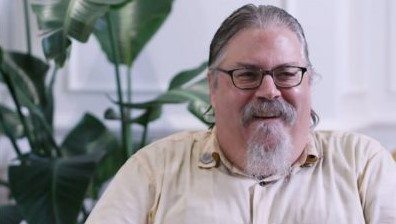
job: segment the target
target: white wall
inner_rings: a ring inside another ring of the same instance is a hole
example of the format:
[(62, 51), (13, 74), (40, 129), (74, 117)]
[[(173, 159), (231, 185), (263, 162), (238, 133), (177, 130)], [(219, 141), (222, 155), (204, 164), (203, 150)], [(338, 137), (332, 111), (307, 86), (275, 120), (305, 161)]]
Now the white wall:
[[(136, 100), (147, 99), (155, 96), (165, 89), (170, 78), (180, 70), (196, 66), (207, 59), (210, 40), (223, 19), (239, 6), (250, 2), (257, 3), (274, 4), (285, 8), (292, 14), (298, 18), (305, 30), (310, 50), (311, 59), (321, 78), (315, 85), (313, 93), (314, 107), (322, 118), (318, 129), (360, 130), (382, 139), (384, 135), (396, 136), (396, 99), (396, 67), (394, 63), (396, 59), (396, 2), (392, 0), (281, 0), (276, 1), (184, 0), (175, 0), (172, 13), (157, 34), (147, 46), (137, 60), (133, 69), (133, 84), (135, 91), (134, 96)], [(72, 50), (71, 60), (59, 76), (56, 88), (57, 105), (56, 124), (59, 130), (68, 130), (81, 116), (86, 110), (101, 116), (105, 108), (111, 106), (105, 95), (114, 89), (113, 69), (105, 59), (92, 37), (89, 44), (77, 44)], [(0, 0), (0, 43), (3, 47), (25, 49), (22, 16), (14, 16), (22, 13), (20, 1), (10, 0)], [(181, 106), (168, 106), (161, 120), (153, 124), (152, 131), (156, 136), (176, 130), (205, 128)], [(370, 129), (373, 125), (377, 127), (386, 124), (390, 131), (378, 135)], [(396, 141), (390, 136), (387, 140), (380, 139), (388, 148), (396, 146)], [(41, 56), (38, 38), (34, 39), (34, 50)], [(109, 124), (116, 129), (117, 124)]]
[[(135, 91), (134, 95), (136, 100), (152, 98), (165, 90), (171, 77), (181, 70), (197, 66), (208, 58), (209, 44), (213, 35), (220, 24), (231, 11), (246, 3), (246, 1), (212, 0), (189, 1), (185, 0), (175, 0), (172, 13), (158, 32), (144, 50), (137, 60), (132, 72), (134, 76), (132, 84)], [(98, 105), (98, 100), (92, 100), (99, 97), (105, 103), (104, 91), (114, 90), (114, 80), (113, 69), (106, 61), (105, 57), (99, 53), (92, 57), (92, 51), (100, 52), (95, 39), (90, 38), (92, 45), (78, 45), (72, 52), (68, 77), (65, 81), (67, 90), (74, 96), (73, 94), (86, 95), (86, 99), (80, 98), (84, 102), (82, 105), (78, 102), (62, 107), (70, 113), (64, 113), (63, 118), (59, 120), (59, 125), (70, 124), (69, 120), (74, 119), (76, 113), (80, 113), (88, 108), (101, 108), (96, 111), (103, 111), (109, 104)], [(160, 121), (154, 123), (152, 128), (160, 132), (169, 132), (169, 127), (176, 130), (193, 129), (199, 129), (205, 127), (190, 114), (186, 113), (185, 106), (176, 106), (168, 105), (165, 114)], [(280, 5), (279, 1), (272, 1), (275, 5)], [(98, 68), (97, 64), (107, 65)], [(254, 1), (258, 3), (263, 1)]]

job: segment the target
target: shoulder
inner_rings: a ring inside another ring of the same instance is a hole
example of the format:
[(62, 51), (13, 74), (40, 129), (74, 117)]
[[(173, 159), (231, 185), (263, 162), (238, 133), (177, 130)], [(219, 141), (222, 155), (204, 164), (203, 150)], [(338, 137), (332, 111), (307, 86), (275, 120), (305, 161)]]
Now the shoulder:
[(127, 161), (125, 165), (129, 164), (133, 164), (145, 167), (149, 170), (156, 169), (162, 169), (170, 163), (176, 164), (186, 159), (192, 159), (193, 155), (197, 154), (200, 149), (199, 145), (205, 143), (210, 135), (210, 131), (186, 131), (173, 134), (161, 139), (157, 140), (146, 146), (141, 149), (136, 153)]
[(329, 149), (333, 150), (352, 151), (356, 151), (356, 150), (374, 154), (380, 151), (384, 150), (380, 143), (376, 140), (372, 138), (362, 134), (352, 132), (330, 131), (315, 131), (313, 135), (315, 144), (318, 147), (324, 150), (329, 150)]
[(207, 139), (210, 134), (210, 131), (185, 131), (170, 135), (166, 137), (155, 141), (139, 150), (135, 156), (139, 157), (146, 156), (150, 156), (153, 154), (166, 154), (181, 153), (190, 151), (194, 146), (198, 142), (203, 142)]
[(363, 169), (368, 162), (373, 158), (379, 155), (384, 155), (389, 154), (378, 141), (370, 137), (366, 136), (362, 134), (352, 132), (330, 131), (315, 131), (313, 134), (314, 143), (316, 148), (323, 157), (324, 161), (331, 163), (335, 163), (339, 166), (344, 165), (348, 167), (353, 167), (357, 170)]

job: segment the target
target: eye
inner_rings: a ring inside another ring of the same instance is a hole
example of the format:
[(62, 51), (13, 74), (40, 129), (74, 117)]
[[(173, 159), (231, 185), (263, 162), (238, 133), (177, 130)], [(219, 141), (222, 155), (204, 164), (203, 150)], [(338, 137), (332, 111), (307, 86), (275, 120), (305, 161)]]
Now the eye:
[(288, 81), (296, 79), (300, 75), (301, 71), (299, 68), (293, 67), (284, 67), (286, 68), (281, 68), (274, 71), (274, 76), (276, 77), (277, 81), (281, 82)]
[(235, 70), (233, 74), (234, 80), (235, 80), (241, 83), (245, 83), (254, 82), (258, 80), (260, 76), (260, 74), (258, 71), (245, 69), (240, 69), (242, 70)]
[(292, 79), (295, 78), (296, 74), (297, 73), (283, 72), (279, 72), (281, 73), (276, 73), (276, 77), (279, 81)]

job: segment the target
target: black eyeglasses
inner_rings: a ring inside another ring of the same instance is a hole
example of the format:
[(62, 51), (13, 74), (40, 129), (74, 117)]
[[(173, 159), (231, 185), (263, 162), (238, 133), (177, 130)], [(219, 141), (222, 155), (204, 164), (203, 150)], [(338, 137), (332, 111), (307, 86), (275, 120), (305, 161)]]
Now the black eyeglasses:
[(273, 80), (275, 85), (280, 88), (289, 88), (297, 86), (301, 84), (303, 77), (307, 70), (307, 67), (289, 66), (282, 66), (268, 71), (260, 69), (246, 68), (241, 68), (230, 70), (226, 70), (219, 68), (215, 68), (213, 69), (227, 74), (231, 76), (232, 81), (235, 87), (244, 90), (252, 90), (257, 88), (261, 85), (264, 75), (270, 75)]

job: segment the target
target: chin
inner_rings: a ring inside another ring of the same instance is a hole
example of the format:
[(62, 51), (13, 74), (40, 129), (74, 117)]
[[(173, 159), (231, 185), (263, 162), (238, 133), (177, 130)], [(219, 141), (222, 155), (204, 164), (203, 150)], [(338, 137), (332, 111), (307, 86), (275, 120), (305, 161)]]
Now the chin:
[(289, 158), (292, 149), (291, 144), (291, 137), (282, 124), (278, 122), (274, 123), (270, 123), (264, 122), (256, 125), (248, 140), (248, 145), (246, 155), (246, 172), (252, 176), (259, 176), (263, 177), (275, 174), (283, 173), (288, 171), (291, 165)]

